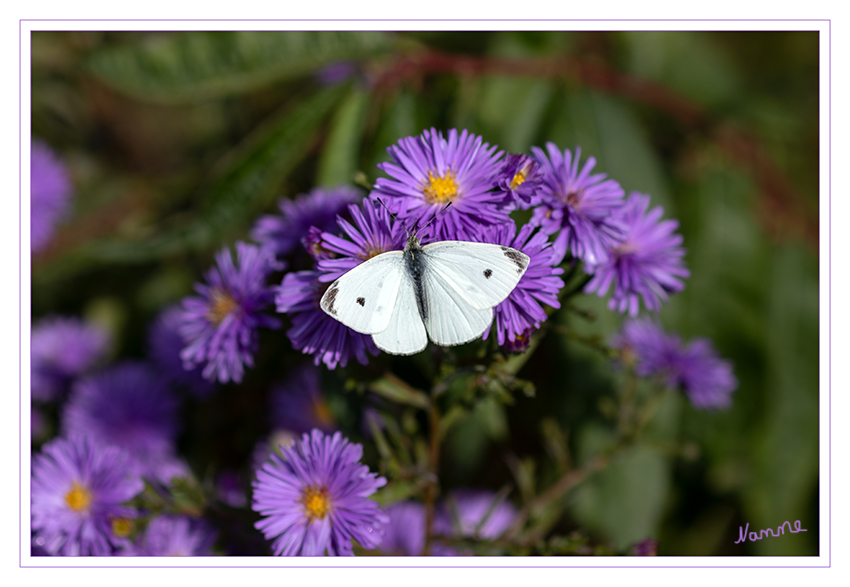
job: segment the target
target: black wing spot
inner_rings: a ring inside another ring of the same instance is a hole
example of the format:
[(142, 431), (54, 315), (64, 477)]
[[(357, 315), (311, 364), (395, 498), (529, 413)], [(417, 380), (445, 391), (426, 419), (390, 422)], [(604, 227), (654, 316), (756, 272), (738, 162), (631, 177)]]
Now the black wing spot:
[(527, 264), (525, 260), (519, 252), (509, 247), (501, 246), (504, 255), (512, 261), (517, 267), (517, 273), (520, 274), (525, 270)]
[(365, 298), (361, 297), (358, 297), (356, 300), (357, 303), (363, 307), (365, 306)]
[(485, 277), (485, 278), (489, 279), (493, 273), (491, 269), (487, 268), (489, 269), (485, 269), (483, 273)]
[(338, 291), (338, 286), (335, 282), (328, 291), (326, 295), (326, 299), (327, 311), (331, 314), (335, 316), (337, 315), (337, 311), (334, 307), (334, 305)]

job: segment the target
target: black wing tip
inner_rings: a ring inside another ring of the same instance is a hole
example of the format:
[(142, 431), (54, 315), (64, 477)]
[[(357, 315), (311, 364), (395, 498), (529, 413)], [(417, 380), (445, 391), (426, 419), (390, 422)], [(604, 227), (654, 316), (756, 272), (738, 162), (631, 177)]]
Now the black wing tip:
[(337, 317), (337, 310), (333, 307), (339, 290), (337, 281), (334, 281), (323, 296), (320, 304), (323, 310), (332, 315)]
[(505, 246), (501, 246), (504, 255), (514, 263), (517, 267), (517, 273), (522, 274), (527, 269), (530, 259), (527, 255), (510, 247)]

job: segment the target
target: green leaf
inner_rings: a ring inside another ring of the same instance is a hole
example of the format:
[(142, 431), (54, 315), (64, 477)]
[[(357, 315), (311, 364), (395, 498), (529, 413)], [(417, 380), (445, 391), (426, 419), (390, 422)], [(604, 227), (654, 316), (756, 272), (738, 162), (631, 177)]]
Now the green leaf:
[(540, 80), (530, 80), (523, 78), (489, 77), (482, 82), (484, 86), (479, 107), (482, 121), (495, 132), (493, 139), (502, 147), (514, 152), (527, 152), (532, 145), (543, 122), (547, 106), (553, 94), (551, 82)]
[(753, 545), (759, 554), (776, 556), (793, 555), (813, 555), (817, 553), (817, 519), (812, 519), (810, 503), (818, 488), (818, 396), (819, 392), (818, 365), (818, 299), (817, 266), (805, 250), (787, 245), (777, 249), (772, 263), (769, 288), (772, 293), (766, 309), (768, 377), (766, 384), (771, 400), (764, 415), (764, 427), (754, 446), (755, 477), (744, 493), (745, 510), (752, 529), (776, 528), (786, 521), (793, 523), (798, 519), (808, 531), (777, 539), (760, 540)]
[(194, 102), (258, 89), (287, 78), (302, 75), (334, 61), (359, 59), (379, 54), (389, 48), (389, 37), (383, 32), (317, 31), (217, 31), (203, 32), (169, 33), (158, 36), (142, 47), (123, 46), (104, 49), (93, 54), (87, 63), (89, 71), (103, 82), (138, 99), (163, 102)]
[(282, 180), (305, 156), (315, 132), (339, 97), (340, 89), (328, 89), (316, 95), (293, 111), (287, 111), (258, 130), (229, 156), (223, 170), (210, 182), (199, 213), (191, 223), (143, 241), (126, 241), (110, 239), (90, 244), (86, 252), (97, 260), (119, 262), (139, 262), (192, 249), (201, 250), (218, 244), (229, 231), (249, 221), (271, 204)]
[(430, 404), (428, 397), (426, 394), (409, 386), (394, 376), (388, 376), (372, 382), (369, 386), (369, 390), (393, 402), (410, 405), (423, 409), (428, 409)]
[(355, 87), (342, 102), (331, 122), (330, 132), (320, 159), (317, 175), (317, 183), (322, 186), (331, 187), (351, 183), (357, 169), (369, 97), (369, 93)]
[(404, 481), (402, 482), (392, 482), (377, 490), (370, 498), (374, 500), (382, 507), (410, 498), (420, 492), (422, 488), (422, 483), (417, 481)]
[(397, 142), (400, 138), (413, 135), (421, 131), (418, 121), (419, 115), (419, 105), (413, 95), (404, 91), (399, 91), (381, 114), (377, 129), (375, 133), (373, 148), (366, 169), (369, 178), (374, 178), (379, 172), (375, 165), (391, 160), (386, 149)]
[[(611, 463), (606, 469), (588, 479), (575, 490), (570, 508), (579, 523), (591, 530), (602, 533), (618, 549), (622, 550), (645, 538), (657, 536), (658, 528), (667, 498), (670, 475), (670, 461), (651, 449), (639, 445), (628, 449)], [(587, 426), (581, 430), (579, 440), (580, 452), (587, 456), (597, 453), (590, 446), (598, 447), (608, 443), (607, 432), (591, 426)]]
[(630, 72), (640, 77), (655, 80), (688, 96), (698, 103), (710, 106), (717, 106), (746, 94), (742, 89), (741, 79), (732, 59), (711, 36), (710, 32), (676, 31), (635, 31), (621, 33), (630, 49), (630, 62), (628, 66)]

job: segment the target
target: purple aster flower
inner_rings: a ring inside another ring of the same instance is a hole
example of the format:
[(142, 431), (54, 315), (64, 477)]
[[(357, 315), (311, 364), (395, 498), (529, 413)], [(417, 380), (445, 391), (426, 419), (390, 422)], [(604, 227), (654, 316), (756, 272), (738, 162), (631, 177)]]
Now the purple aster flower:
[(447, 536), (457, 536), (470, 537), (494, 540), (500, 537), (516, 520), (517, 510), (510, 502), (504, 500), (495, 505), (496, 494), (488, 491), (468, 490), (457, 490), (451, 494), (447, 500), (449, 507), (444, 506), (436, 518), (434, 529), (436, 534)]
[(314, 261), (334, 258), (335, 253), (324, 248), (324, 242), (323, 235), (326, 233), (313, 225), (308, 231), (307, 235), (302, 240), (302, 244)]
[(407, 240), (407, 234), (401, 223), (394, 220), (386, 208), (375, 202), (369, 201), (360, 206), (352, 205), (348, 209), (352, 222), (339, 217), (338, 226), (346, 238), (326, 232), (321, 234), (321, 249), (331, 254), (325, 258), (318, 261), (318, 267), (323, 273), (319, 280), (330, 283), (356, 266), (380, 254), (390, 251), (403, 250)]
[(274, 290), (266, 285), (266, 280), (271, 272), (281, 267), (275, 260), (272, 252), (268, 249), (236, 242), (237, 260), (235, 266), (229, 250), (225, 247), (216, 257), (216, 265), (206, 273), (206, 284), (196, 284), (195, 289), (201, 295), (183, 300), (183, 314), (180, 333), (187, 345), (181, 353), (185, 370), (190, 370), (204, 363), (203, 376), (210, 380), (242, 382), (244, 365), (253, 366), (253, 355), (258, 348), (258, 328), (277, 328), (281, 325), (277, 319), (261, 313), (274, 299)]
[(609, 308), (623, 313), (627, 310), (632, 317), (637, 315), (641, 297), (647, 310), (659, 311), (662, 302), (667, 300), (667, 294), (679, 292), (685, 287), (680, 278), (689, 276), (689, 271), (685, 268), (683, 259), (685, 252), (681, 246), (683, 237), (675, 232), (679, 223), (674, 220), (659, 221), (663, 213), (662, 207), (656, 207), (647, 214), (650, 198), (646, 195), (632, 193), (626, 201), (620, 213), (626, 225), (626, 231), (623, 242), (609, 249), (607, 259), (595, 267), (588, 267), (594, 274), (584, 291), (604, 296), (613, 282), (614, 292), (609, 302)]
[[(426, 510), (423, 504), (411, 501), (390, 504), (385, 510), (389, 520), (385, 530), (384, 536), (379, 548), (381, 552), (388, 555), (423, 556), (426, 539)], [(459, 554), (457, 550), (438, 541), (433, 541), (430, 546), (428, 554), (432, 556), (455, 556)], [(434, 529), (438, 529), (438, 521)], [(439, 511), (437, 516), (442, 515)]]
[(278, 203), (282, 215), (266, 215), (259, 218), (252, 229), (251, 239), (271, 249), (278, 257), (290, 254), (307, 234), (312, 225), (321, 230), (336, 230), (337, 215), (345, 214), (348, 205), (363, 200), (363, 194), (354, 187), (341, 186), (332, 189), (315, 188), (308, 194), (298, 196), (295, 200), (280, 199)]
[(265, 517), (255, 524), (269, 540), (274, 539), (273, 547), (275, 554), (285, 556), (352, 555), (352, 538), (366, 549), (373, 549), (380, 543), (387, 517), (368, 496), (387, 482), (369, 471), (368, 467), (359, 463), (362, 456), (362, 445), (351, 443), (337, 431), (332, 437), (314, 429), (310, 435), (305, 434), (295, 446), (281, 449), (283, 458), (273, 453), (270, 460), (257, 473), (257, 479), (254, 483), (253, 509)]
[(555, 249), (562, 254), (568, 250), (577, 258), (592, 266), (604, 262), (608, 250), (621, 242), (626, 227), (618, 214), (623, 202), (624, 191), (616, 181), (605, 178), (604, 174), (589, 175), (596, 162), (591, 156), (580, 170), (580, 148), (576, 149), (575, 158), (569, 150), (562, 151), (550, 141), (546, 145), (549, 157), (538, 147), (532, 147), (532, 153), (541, 166), (544, 178), (538, 193), (540, 198), (531, 221), (538, 224), (549, 234), (560, 231), (554, 243)]
[(318, 261), (318, 271), (305, 271), (287, 274), (278, 290), (276, 299), (278, 311), (293, 314), (292, 327), (287, 333), (295, 348), (314, 355), (316, 365), (322, 362), (332, 370), (338, 365), (344, 367), (353, 355), (362, 364), (367, 364), (367, 352), (377, 356), (378, 350), (370, 336), (357, 333), (330, 316), (320, 308), (319, 301), (331, 282), (361, 263), (383, 252), (403, 249), (406, 242), (406, 234), (400, 223), (393, 220), (388, 211), (377, 203), (369, 202), (362, 206), (352, 205), (348, 208), (352, 223), (338, 217), (339, 228), (348, 239), (326, 232), (316, 235), (314, 246), (325, 253)]
[(208, 397), (215, 388), (215, 384), (203, 377), (201, 367), (197, 366), (191, 370), (185, 369), (180, 355), (184, 345), (183, 339), (179, 331), (183, 314), (183, 310), (177, 305), (173, 305), (162, 311), (151, 326), (148, 338), (148, 354), (169, 382), (185, 387), (198, 397)]
[(379, 198), (401, 219), (423, 226), (439, 213), (439, 217), (434, 221), (432, 230), (435, 240), (452, 239), (460, 229), (474, 229), (480, 225), (500, 224), (509, 221), (504, 205), (504, 193), (493, 190), (503, 167), (501, 159), (503, 153), (483, 142), (481, 138), (464, 130), (459, 134), (456, 129), (450, 129), (447, 139), (433, 127), (417, 137), (405, 137), (387, 149), (393, 161), (377, 165), (392, 178), (378, 178), (370, 197)]
[(536, 194), (543, 182), (543, 175), (540, 169), (540, 165), (529, 156), (522, 154), (510, 154), (507, 158), (504, 166), (497, 179), (497, 187), (504, 195), (503, 203), (507, 205), (515, 205), (523, 209), (527, 208), (534, 203)]
[(422, 556), (424, 549), (426, 537), (426, 510), (423, 504), (411, 501), (394, 503), (384, 509), (389, 521), (385, 529), (384, 536), (379, 548), (381, 552), (390, 555)]
[(33, 327), (31, 334), (31, 391), (33, 400), (42, 401), (55, 399), (71, 380), (86, 372), (105, 356), (110, 342), (108, 334), (100, 327), (75, 318), (63, 317), (50, 317), (42, 320)]
[[(507, 345), (518, 350), (527, 349), (528, 339), (533, 331), (540, 328), (541, 323), (548, 317), (540, 303), (546, 304), (554, 308), (559, 308), (558, 294), (564, 286), (563, 280), (559, 277), (565, 271), (557, 265), (561, 262), (563, 255), (555, 250), (544, 232), (540, 231), (535, 232), (536, 227), (531, 224), (524, 225), (517, 234), (516, 225), (510, 224), (484, 228), (466, 240), (508, 246), (527, 254), (530, 259), (527, 269), (514, 289), (506, 299), (495, 307), (496, 334), (499, 345)], [(490, 329), (484, 331), (483, 340), (489, 336)]]
[(368, 354), (377, 355), (378, 350), (370, 336), (357, 333), (325, 313), (319, 306), (319, 301), (330, 283), (321, 282), (319, 278), (325, 275), (320, 271), (302, 271), (286, 274), (276, 292), (276, 305), (278, 312), (292, 314), (291, 327), (286, 333), (295, 349), (314, 356), (314, 365), (324, 364), (330, 369), (334, 369), (338, 366), (344, 367), (353, 356), (360, 364), (368, 364)]
[(185, 517), (160, 516), (150, 521), (143, 535), (138, 539), (138, 554), (144, 556), (204, 556), (211, 555), (211, 548), (216, 538), (216, 533), (202, 520), (191, 520)]
[(42, 452), (34, 457), (32, 464), (32, 525), (36, 544), (52, 555), (78, 556), (83, 555), (107, 556), (131, 549), (131, 544), (127, 537), (137, 510), (124, 504), (143, 490), (144, 485), (136, 473), (132, 460), (126, 452), (116, 447), (101, 445), (89, 438), (75, 436), (68, 439), (58, 438), (44, 446)]
[(273, 428), (282, 429), (302, 434), (316, 428), (326, 432), (330, 432), (336, 429), (336, 422), (333, 414), (321, 391), (320, 378), (319, 372), (316, 366), (308, 364), (298, 367), (291, 372), (286, 382), (274, 388), (271, 395), (272, 408), (271, 413)]
[(731, 363), (718, 357), (709, 340), (702, 338), (692, 340), (688, 345), (684, 345), (676, 334), (665, 334), (660, 327), (651, 320), (644, 319), (627, 322), (615, 345), (636, 358), (636, 372), (640, 375), (647, 376), (662, 375), (669, 388), (682, 390), (694, 406), (701, 409), (714, 409), (725, 408), (731, 405), (730, 395), (737, 387), (737, 381), (732, 371)]
[(140, 475), (167, 480), (181, 469), (173, 456), (174, 442), (177, 431), (177, 401), (164, 378), (150, 366), (142, 363), (125, 362), (111, 367), (95, 375), (82, 379), (75, 384), (62, 415), (63, 432), (67, 435), (85, 435), (100, 443), (117, 446), (127, 451), (136, 463)]
[(34, 140), (31, 145), (31, 249), (33, 253), (41, 251), (53, 237), (55, 225), (68, 213), (72, 191), (71, 183), (63, 164), (51, 149), (44, 143)]

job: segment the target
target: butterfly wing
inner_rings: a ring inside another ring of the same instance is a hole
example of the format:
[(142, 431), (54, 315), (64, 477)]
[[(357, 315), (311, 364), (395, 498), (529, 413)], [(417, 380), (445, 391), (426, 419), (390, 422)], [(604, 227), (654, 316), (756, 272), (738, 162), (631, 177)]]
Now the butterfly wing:
[(494, 307), (506, 299), (519, 282), (529, 263), (529, 257), (521, 252), (509, 247), (492, 244), (458, 241), (442, 241), (423, 246), (422, 251), (428, 269), (441, 277), (443, 282), (466, 301), (473, 309), (482, 310)]
[(424, 324), (418, 310), (413, 282), (408, 275), (401, 283), (392, 313), (392, 317), (387, 328), (381, 332), (373, 335), (373, 341), (378, 348), (385, 352), (400, 355), (411, 355), (419, 352), (425, 348), (428, 340)]
[(423, 265), (422, 278), (423, 306), (425, 313), (424, 320), (428, 335), (434, 343), (444, 346), (450, 346), (462, 344), (480, 337), (493, 321), (493, 308), (477, 309), (471, 306), (463, 297), (458, 294), (454, 284), (450, 284), (442, 273), (433, 269), (427, 261)]
[(390, 251), (376, 256), (355, 267), (333, 282), (321, 299), (320, 306), (327, 313), (355, 331), (365, 334), (375, 334), (385, 331), (391, 322), (399, 291), (405, 277), (402, 251)]

